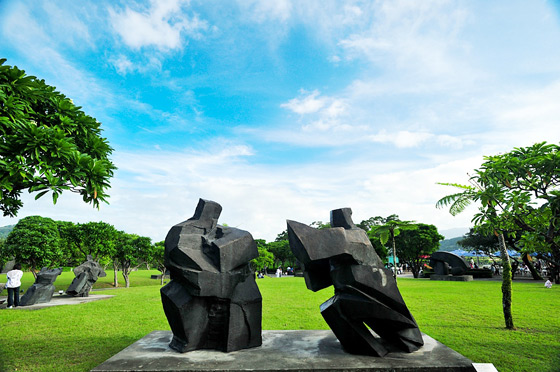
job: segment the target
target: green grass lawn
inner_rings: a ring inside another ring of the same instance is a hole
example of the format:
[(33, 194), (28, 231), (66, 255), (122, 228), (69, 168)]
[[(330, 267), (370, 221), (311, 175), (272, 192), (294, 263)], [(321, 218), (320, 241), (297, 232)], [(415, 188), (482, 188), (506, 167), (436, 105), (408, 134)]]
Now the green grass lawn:
[[(399, 279), (399, 289), (422, 331), (476, 362), (491, 362), (501, 371), (558, 371), (560, 367), (560, 285), (546, 290), (541, 282), (514, 282), (513, 313), (517, 331), (505, 331), (501, 307), (500, 283), (495, 281), (449, 282), (409, 279)], [(70, 306), (59, 306), (36, 310), (0, 310), (0, 371), (87, 371), (154, 330), (170, 330), (163, 312), (159, 295), (159, 281), (150, 279), (150, 275), (157, 272), (139, 271), (132, 274), (131, 283), (133, 287), (95, 292), (116, 295), (111, 299)], [(328, 329), (319, 312), (318, 306), (333, 294), (332, 287), (316, 293), (306, 290), (303, 278), (265, 278), (258, 281), (263, 297), (263, 329)], [(63, 274), (56, 282), (65, 290), (72, 278)], [(109, 286), (113, 279), (102, 278), (99, 287)]]

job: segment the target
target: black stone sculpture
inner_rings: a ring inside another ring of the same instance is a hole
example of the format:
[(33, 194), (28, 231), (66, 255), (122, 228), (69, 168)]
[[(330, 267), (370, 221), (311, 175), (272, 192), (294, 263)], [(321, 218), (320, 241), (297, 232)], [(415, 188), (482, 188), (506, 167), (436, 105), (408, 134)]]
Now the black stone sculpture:
[(429, 265), (433, 268), (436, 275), (447, 275), (451, 274), (455, 276), (464, 275), (469, 268), (465, 261), (459, 256), (449, 252), (438, 251), (431, 254)]
[(20, 300), (20, 306), (27, 306), (40, 303), (46, 303), (50, 302), (55, 289), (54, 283), (56, 279), (62, 272), (62, 268), (58, 268), (52, 269), (42, 268), (37, 275), (35, 282), (25, 293)]
[(93, 286), (99, 277), (105, 277), (106, 273), (105, 272), (99, 263), (93, 260), (91, 255), (88, 255), (86, 261), (74, 269), (75, 278), (73, 280), (71, 284), (66, 291), (67, 294), (76, 297), (88, 297)]
[[(390, 270), (385, 268), (381, 260), (373, 248), (365, 232), (352, 223), (350, 207), (331, 211), (331, 228), (318, 230), (296, 221), (287, 220), (289, 241), (292, 251), (303, 267), (306, 284), (309, 289), (316, 291), (334, 285), (335, 295), (320, 306), (321, 313), (347, 353), (382, 356), (388, 353), (388, 348), (397, 348), (407, 352), (418, 350), (423, 344), (423, 338), (413, 317), (406, 306)], [(373, 335), (366, 325), (378, 335)]]
[(169, 346), (180, 352), (185, 352), (198, 349), (215, 349), (227, 352), (254, 347), (261, 346), (262, 298), (248, 261), (258, 256), (257, 245), (248, 231), (217, 225), (218, 218), (221, 212), (221, 206), (216, 202), (200, 199), (193, 217), (172, 227), (165, 240), (165, 265), (170, 272), (171, 281), (161, 289), (163, 307), (174, 336)]

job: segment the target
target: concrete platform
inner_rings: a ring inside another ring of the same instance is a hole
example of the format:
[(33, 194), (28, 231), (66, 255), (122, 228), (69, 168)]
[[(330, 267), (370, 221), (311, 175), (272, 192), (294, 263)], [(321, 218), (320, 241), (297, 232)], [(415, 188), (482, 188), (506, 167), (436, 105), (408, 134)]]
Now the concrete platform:
[(260, 371), (286, 372), (297, 371), (319, 371), (330, 372), (339, 371), (350, 372), (354, 371), (367, 372), (379, 371), (410, 372), (444, 372), (475, 371), (472, 361), (423, 333), (425, 345), (418, 351), (411, 353), (393, 351), (383, 358), (354, 355), (344, 352), (334, 334), (329, 330), (310, 331), (294, 330), (292, 331), (263, 331), (263, 346), (229, 353), (206, 350), (198, 350), (182, 354), (170, 349), (168, 345), (172, 336), (171, 331), (154, 331), (120, 352), (92, 370), (96, 372), (105, 371), (219, 371), (235, 372)]
[(430, 280), (450, 281), (473, 281), (473, 276), (471, 275), (460, 275), (456, 276), (450, 275), (441, 275), (434, 274), (430, 275)]
[[(66, 305), (73, 305), (85, 303), (100, 300), (107, 299), (115, 296), (113, 295), (95, 295), (90, 293), (89, 297), (75, 297), (67, 295), (61, 295), (57, 294), (53, 295), (51, 301), (47, 303), (40, 303), (32, 305), (26, 306), (21, 306), (10, 309), (6, 309), (7, 305), (7, 301), (0, 305), (0, 309), (5, 309), (10, 311), (21, 310), (36, 310), (48, 307)], [(8, 297), (1, 297), (0, 299), (5, 299)]]

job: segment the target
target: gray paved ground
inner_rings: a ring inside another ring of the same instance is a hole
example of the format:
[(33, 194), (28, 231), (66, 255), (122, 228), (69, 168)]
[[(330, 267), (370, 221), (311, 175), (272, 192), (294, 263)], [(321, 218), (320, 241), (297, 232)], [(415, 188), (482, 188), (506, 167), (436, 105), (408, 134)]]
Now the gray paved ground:
[(35, 310), (53, 306), (69, 305), (73, 305), (85, 303), (100, 300), (107, 299), (115, 296), (113, 295), (102, 295), (90, 294), (89, 297), (71, 297), (73, 296), (54, 294), (50, 302), (37, 304), (28, 306), (22, 306), (15, 308), (7, 309), (7, 296), (0, 296), (0, 302), (4, 299), (4, 303), (0, 304), (0, 309), (4, 309), (8, 311), (27, 310)]

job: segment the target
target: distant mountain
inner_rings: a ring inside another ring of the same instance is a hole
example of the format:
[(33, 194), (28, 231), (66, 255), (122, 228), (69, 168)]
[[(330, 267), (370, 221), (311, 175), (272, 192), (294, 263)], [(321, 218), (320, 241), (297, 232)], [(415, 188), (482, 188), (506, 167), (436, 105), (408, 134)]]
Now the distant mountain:
[(463, 248), (456, 243), (464, 238), (461, 235), (460, 237), (456, 237), (451, 239), (447, 239), (440, 241), (440, 246), (439, 251), (445, 251), (447, 252)]
[(16, 225), (10, 225), (6, 226), (0, 227), (0, 238), (7, 238), (7, 237), (11, 231), (12, 231), (15, 226)]
[(455, 228), (437, 231), (447, 239), (449, 239), (457, 237), (461, 237), (465, 234), (469, 232), (469, 228), (465, 227), (461, 227), (459, 228)]

